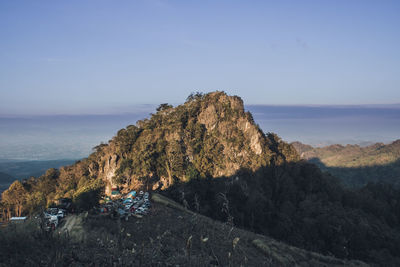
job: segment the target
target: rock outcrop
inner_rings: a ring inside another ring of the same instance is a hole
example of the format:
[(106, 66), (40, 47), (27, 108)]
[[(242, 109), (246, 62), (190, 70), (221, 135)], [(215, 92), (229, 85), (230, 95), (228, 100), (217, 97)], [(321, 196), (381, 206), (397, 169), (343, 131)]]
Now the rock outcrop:
[[(101, 147), (92, 157), (98, 157), (97, 164), (101, 167), (96, 175), (106, 183), (106, 193), (110, 194), (112, 187), (120, 186), (128, 190), (143, 187), (165, 189), (177, 180), (186, 181), (196, 176), (213, 177), (230, 176), (242, 168), (253, 170), (270, 164), (271, 160), (277, 157), (283, 157), (270, 148), (275, 145), (260, 129), (254, 122), (250, 113), (245, 112), (243, 102), (238, 96), (227, 96), (224, 92), (215, 92), (204, 95), (198, 96), (175, 108), (165, 105), (163, 110), (161, 105), (157, 112), (149, 119), (137, 122), (135, 126), (129, 126), (121, 131), (106, 145)], [(295, 161), (298, 157), (293, 149), (288, 149), (290, 155), (282, 156)]]

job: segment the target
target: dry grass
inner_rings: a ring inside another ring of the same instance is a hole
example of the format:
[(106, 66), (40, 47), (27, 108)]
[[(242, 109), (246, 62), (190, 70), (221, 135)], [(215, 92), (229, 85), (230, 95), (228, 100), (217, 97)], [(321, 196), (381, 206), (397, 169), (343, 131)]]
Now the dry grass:
[[(348, 262), (298, 249), (259, 235), (233, 227), (227, 223), (218, 222), (204, 216), (186, 210), (181, 206), (166, 198), (155, 195), (153, 198), (154, 204), (149, 214), (141, 219), (132, 217), (127, 221), (112, 220), (108, 217), (96, 215), (76, 216), (82, 220), (70, 229), (74, 232), (74, 227), (83, 228), (85, 234), (83, 239), (72, 240), (67, 236), (56, 233), (52, 235), (43, 236), (38, 229), (22, 226), (7, 232), (7, 239), (2, 232), (0, 241), (3, 246), (15, 245), (22, 246), (18, 249), (2, 251), (1, 259), (4, 266), (26, 265), (59, 266), (190, 266), (307, 266), (311, 264), (315, 266), (344, 265), (358, 265), (358, 262)], [(19, 239), (11, 239), (15, 235)]]

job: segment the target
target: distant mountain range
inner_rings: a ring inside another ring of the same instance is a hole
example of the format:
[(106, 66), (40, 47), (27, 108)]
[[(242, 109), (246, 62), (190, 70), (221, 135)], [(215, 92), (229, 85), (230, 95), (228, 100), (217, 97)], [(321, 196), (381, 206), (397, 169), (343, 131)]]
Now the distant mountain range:
[(322, 147), (315, 147), (298, 142), (291, 143), (296, 149), (302, 158), (318, 165), (323, 171), (327, 171), (341, 179), (344, 184), (351, 187), (359, 187), (371, 182), (381, 182), (393, 184), (399, 186), (400, 184), (400, 139), (389, 144), (377, 143), (364, 147), (357, 145), (333, 145)]

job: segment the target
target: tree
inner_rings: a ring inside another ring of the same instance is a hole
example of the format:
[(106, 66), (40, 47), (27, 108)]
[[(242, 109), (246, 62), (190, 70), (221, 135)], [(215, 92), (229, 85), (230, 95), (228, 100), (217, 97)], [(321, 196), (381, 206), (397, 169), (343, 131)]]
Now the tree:
[(2, 195), (2, 202), (6, 204), (8, 208), (7, 207), (8, 212), (7, 213), (10, 218), (10, 212), (12, 206), (14, 208), (14, 212), (16, 216), (20, 216), (22, 215), (24, 206), (26, 202), (27, 191), (26, 190), (20, 181), (15, 181), (9, 188), (9, 189), (3, 192)]
[(187, 97), (186, 102), (191, 102), (189, 101), (197, 100), (203, 98), (204, 94), (200, 92), (193, 92)]
[(169, 103), (163, 103), (162, 105), (161, 103), (157, 109), (156, 108), (157, 112), (158, 112), (166, 110), (171, 108), (174, 106), (167, 104)]

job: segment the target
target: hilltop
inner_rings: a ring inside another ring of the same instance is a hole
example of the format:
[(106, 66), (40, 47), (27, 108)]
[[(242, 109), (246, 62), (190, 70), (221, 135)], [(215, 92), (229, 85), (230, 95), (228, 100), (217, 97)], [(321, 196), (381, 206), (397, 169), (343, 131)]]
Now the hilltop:
[(322, 170), (327, 171), (340, 178), (345, 185), (353, 187), (360, 187), (370, 182), (382, 182), (392, 184), (396, 186), (400, 186), (400, 139), (388, 144), (378, 143), (364, 147), (357, 145), (332, 145), (324, 147), (314, 147), (297, 142), (292, 143), (302, 158), (318, 165)]

